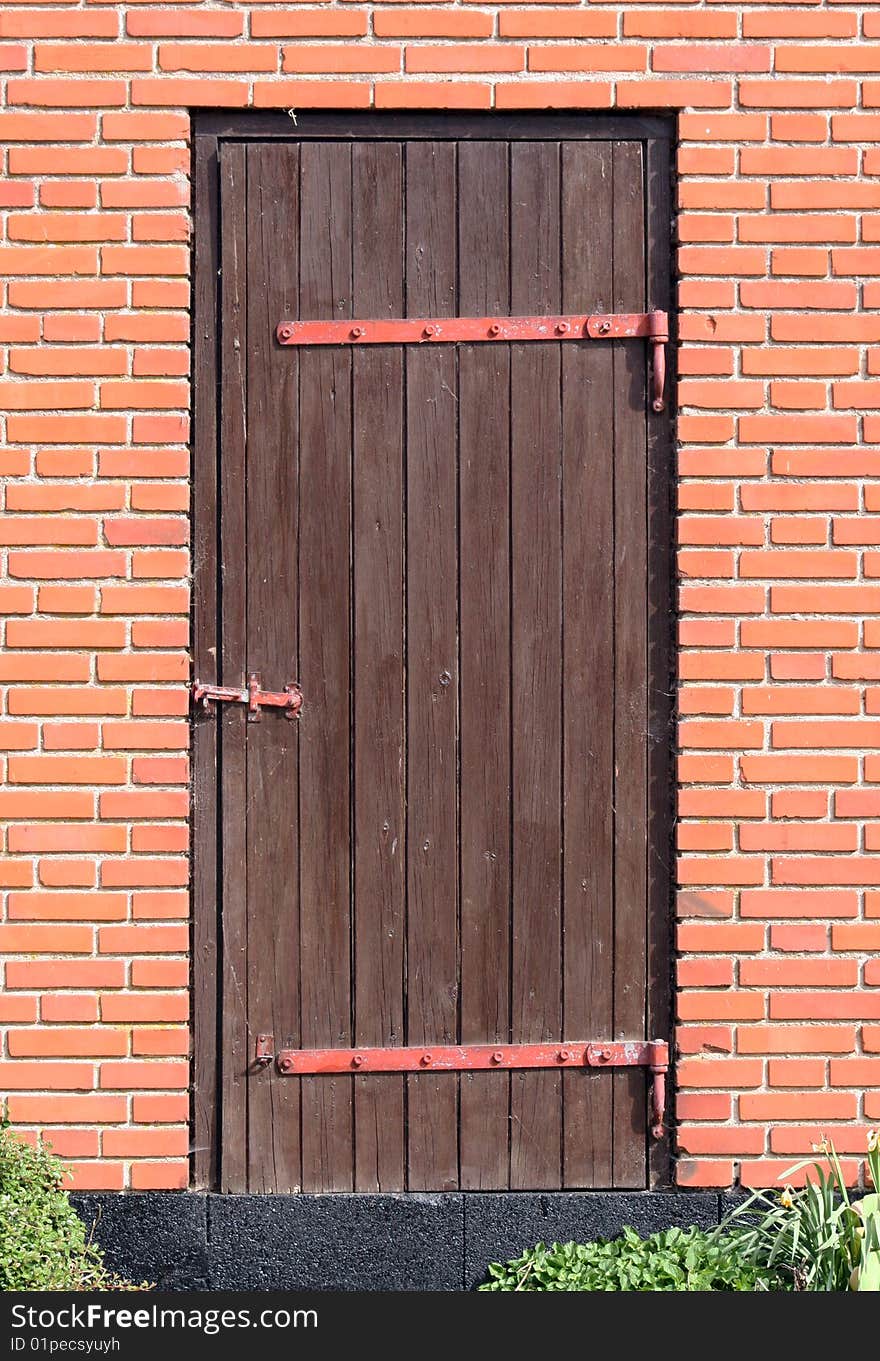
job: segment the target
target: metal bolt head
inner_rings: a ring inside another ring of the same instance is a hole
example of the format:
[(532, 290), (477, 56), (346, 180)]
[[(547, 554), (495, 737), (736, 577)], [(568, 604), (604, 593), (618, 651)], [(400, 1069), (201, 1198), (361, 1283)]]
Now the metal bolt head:
[(352, 1058), (352, 1064), (355, 1068), (360, 1067), (364, 1064), (364, 1055), (360, 1054), (355, 1054)]
[(280, 334), (283, 339), (289, 339), (293, 334), (293, 327), (289, 325), (286, 325), (281, 328)]
[(566, 1049), (561, 1049), (558, 1054), (558, 1060), (563, 1063), (569, 1061), (571, 1057), (570, 1051)]
[(429, 1052), (423, 1054), (420, 1059), (421, 1065), (426, 1066), (430, 1065), (432, 1061), (432, 1056)]
[(293, 1062), (288, 1056), (279, 1060), (279, 1067), (282, 1072), (288, 1072), (292, 1070), (293, 1066)]
[(611, 329), (611, 322), (607, 320), (604, 320), (598, 324), (598, 330), (599, 334), (608, 334)]
[(555, 327), (557, 334), (563, 335), (567, 333), (570, 328), (569, 323), (565, 322), (559, 322)]
[(365, 328), (360, 326), (356, 326), (352, 328), (351, 333), (352, 338), (357, 339), (362, 338), (365, 332)]
[(436, 327), (432, 325), (427, 325), (423, 330), (423, 336), (426, 338), (431, 338), (436, 332)]
[(492, 336), (498, 336), (501, 332), (501, 326), (497, 323), (493, 323), (489, 328), (489, 334)]
[(504, 1056), (503, 1052), (499, 1050), (500, 1051), (494, 1051), (491, 1056), (491, 1061), (496, 1064), (503, 1062)]

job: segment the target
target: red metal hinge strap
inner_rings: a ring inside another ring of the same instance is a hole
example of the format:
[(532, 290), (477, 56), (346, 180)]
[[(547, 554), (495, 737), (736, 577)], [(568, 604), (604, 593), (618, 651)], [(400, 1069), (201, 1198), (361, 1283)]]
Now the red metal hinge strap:
[(652, 1133), (656, 1139), (662, 1137), (665, 1108), (665, 1078), (669, 1062), (669, 1045), (662, 1041), (566, 1042), (531, 1044), (446, 1045), (343, 1049), (282, 1049), (273, 1055), (271, 1036), (258, 1036), (256, 1062), (263, 1066), (274, 1057), (278, 1071), (285, 1076), (339, 1073), (362, 1074), (438, 1071), (465, 1071), (531, 1069), (646, 1067), (652, 1075)]
[(282, 708), (288, 718), (298, 717), (303, 703), (302, 692), (297, 684), (291, 683), (278, 693), (261, 689), (259, 675), (252, 672), (245, 687), (227, 687), (194, 681), (190, 689), (193, 701), (207, 709), (215, 702), (241, 703), (247, 705), (249, 721), (258, 721), (261, 709), (265, 707)]
[(303, 321), (285, 319), (276, 328), (276, 337), (282, 346), (338, 345), (415, 344), (546, 341), (571, 341), (646, 338), (652, 345), (652, 408), (658, 412), (663, 409), (665, 381), (665, 346), (669, 338), (668, 313), (657, 310), (647, 313), (569, 314), (532, 316), (393, 318)]

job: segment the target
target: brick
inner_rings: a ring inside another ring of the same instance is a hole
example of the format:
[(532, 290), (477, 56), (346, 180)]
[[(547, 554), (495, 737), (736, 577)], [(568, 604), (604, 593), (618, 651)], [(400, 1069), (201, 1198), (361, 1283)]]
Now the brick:
[(702, 1120), (726, 1120), (730, 1118), (731, 1106), (731, 1099), (729, 1095), (721, 1093), (712, 1093), (680, 1092), (676, 1099), (676, 1112), (681, 1121)]
[(109, 756), (80, 756), (72, 757), (37, 755), (25, 757), (11, 757), (8, 763), (8, 779), (15, 784), (124, 784), (126, 777), (125, 758)]
[(790, 680), (824, 680), (826, 675), (826, 663), (824, 655), (805, 653), (783, 653), (770, 656), (770, 673), (774, 681)]
[[(116, 41), (112, 44), (92, 44), (80, 41), (73, 43), (35, 43), (33, 68), (35, 72), (94, 73), (102, 72), (143, 71), (152, 69), (152, 54), (144, 45), (128, 44)], [(39, 98), (33, 102), (44, 102)]]
[(819, 108), (849, 108), (855, 105), (858, 95), (858, 87), (855, 81), (790, 81), (775, 79), (766, 81), (741, 81), (739, 88), (740, 103), (747, 108), (752, 107), (772, 109)]
[(101, 1018), (104, 1022), (113, 1024), (139, 1022), (168, 1024), (188, 1020), (189, 1000), (185, 993), (171, 993), (151, 992), (146, 994), (108, 993), (101, 998)]
[(76, 1191), (122, 1191), (124, 1183), (124, 1164), (102, 1160), (90, 1162), (69, 1162), (65, 1165), (70, 1176), (70, 1189)]
[(144, 1161), (132, 1163), (130, 1175), (132, 1190), (185, 1190), (189, 1184), (189, 1159), (181, 1159), (174, 1161), (170, 1159), (155, 1163)]
[(0, 1061), (0, 1083), (7, 1091), (24, 1090), (30, 1088), (55, 1091), (89, 1091), (94, 1083), (94, 1067), (89, 1064), (65, 1062), (52, 1063), (44, 1059), (33, 1062), (18, 1060)]
[(813, 891), (803, 889), (793, 890), (775, 888), (768, 890), (744, 890), (741, 899), (741, 913), (744, 918), (796, 919), (801, 918), (839, 919), (856, 917), (858, 910), (858, 898), (855, 893), (843, 890)]
[(131, 986), (149, 988), (154, 987), (163, 988), (187, 986), (189, 979), (189, 961), (168, 959), (159, 960), (141, 959), (135, 958), (131, 965)]
[(114, 852), (124, 852), (128, 846), (124, 828), (74, 825), (70, 826), (58, 825), (20, 824), (9, 828), (7, 839), (8, 850), (15, 852), (107, 851)]
[(822, 648), (855, 647), (858, 642), (858, 626), (855, 621), (843, 620), (776, 620), (744, 620), (741, 626), (741, 642), (744, 647), (805, 648)]
[(181, 1157), (187, 1155), (189, 1139), (188, 1129), (184, 1126), (178, 1129), (107, 1129), (102, 1136), (102, 1153), (109, 1157), (135, 1158), (148, 1157)]
[(814, 791), (790, 789), (774, 791), (771, 795), (771, 813), (774, 818), (823, 818), (827, 816), (828, 804), (828, 796), (824, 791), (818, 790)]
[[(306, 10), (299, 12), (295, 11), (267, 12), (256, 11), (251, 14), (250, 31), (252, 37), (364, 37), (367, 32), (367, 17), (365, 12), (327, 13)], [(405, 11), (400, 15), (399, 26), (395, 28), (394, 21), (398, 16), (373, 13), (373, 30), (377, 36), (388, 37), (408, 36), (487, 37), (492, 34), (492, 22), (488, 15), (441, 16), (432, 23), (426, 17), (424, 30), (419, 28), (417, 22), (421, 17), (417, 11)], [(205, 20), (214, 16), (196, 15), (192, 17)], [(411, 27), (407, 23), (408, 17), (414, 21)]]
[(12, 954), (60, 953), (64, 954), (87, 953), (92, 949), (92, 931), (86, 926), (58, 927), (24, 926), (0, 925), (0, 952)]
[(185, 1122), (189, 1115), (189, 1102), (185, 1095), (144, 1094), (134, 1096), (132, 1100), (132, 1119), (140, 1123), (176, 1123)]
[(52, 108), (78, 108), (85, 104), (95, 107), (104, 106), (117, 106), (124, 103), (126, 98), (125, 82), (106, 79), (37, 79), (10, 80), (7, 84), (7, 100), (11, 105), (32, 106)]
[(757, 1087), (762, 1082), (763, 1066), (761, 1060), (734, 1058), (726, 1058), (694, 1056), (685, 1059), (678, 1063), (676, 1071), (679, 1085), (684, 1088), (717, 1088), (721, 1089)]
[[(258, 107), (361, 108), (369, 108), (371, 101), (371, 90), (369, 82), (313, 80), (253, 82), (253, 105)], [(456, 83), (455, 88), (444, 90), (442, 101), (445, 107), (490, 107), (490, 88), (481, 86), (481, 95), (476, 93), (477, 87)], [(389, 85), (377, 85), (375, 102), (377, 107), (384, 103), (393, 106), (396, 97), (400, 106), (406, 106), (405, 89), (389, 92)], [(425, 90), (422, 95), (422, 106), (430, 107), (428, 94)], [(438, 95), (434, 94), (434, 108), (438, 102)], [(413, 103), (419, 98), (414, 91)]]
[(762, 994), (735, 992), (728, 988), (717, 989), (707, 988), (706, 990), (690, 993), (680, 991), (677, 1000), (679, 1018), (686, 1021), (693, 1020), (757, 1021), (763, 1017), (765, 1009)]
[(826, 1083), (826, 1060), (819, 1058), (807, 1058), (787, 1059), (771, 1058), (768, 1064), (768, 1078), (770, 1086), (784, 1088), (824, 1087)]
[(746, 987), (853, 987), (859, 982), (856, 961), (828, 959), (799, 960), (787, 959), (747, 960), (742, 962), (740, 968), (740, 984)]
[(122, 961), (85, 960), (11, 961), (6, 964), (6, 988), (43, 989), (69, 988), (76, 989), (96, 987), (122, 987), (125, 980), (125, 967)]
[(126, 1099), (122, 1097), (90, 1093), (86, 1095), (64, 1095), (56, 1094), (50, 1097), (22, 1095), (12, 1095), (8, 1100), (8, 1115), (13, 1124), (50, 1124), (55, 1125), (85, 1123), (92, 1124), (116, 1123), (126, 1119)]
[(766, 1024), (758, 1026), (741, 1026), (737, 1035), (737, 1053), (849, 1053), (856, 1042), (853, 1026), (787, 1025), (772, 1026)]
[(189, 1068), (188, 1063), (171, 1061), (165, 1062), (129, 1061), (116, 1063), (112, 1062), (101, 1064), (99, 1085), (103, 1089), (117, 1089), (126, 1090), (159, 1088), (164, 1089), (186, 1088)]
[[(141, 12), (131, 11), (125, 15), (126, 34), (133, 37), (223, 37), (230, 38), (242, 36), (244, 29), (244, 16), (236, 13), (187, 11), (182, 9), (178, 12), (146, 10)], [(264, 36), (254, 30), (252, 25), (253, 36)]]
[(640, 81), (622, 80), (617, 83), (617, 99), (620, 107), (664, 107), (679, 108), (683, 106), (698, 108), (727, 108), (731, 101), (731, 86), (729, 81), (719, 80), (658, 80), (646, 79)]
[(11, 1057), (61, 1057), (66, 1058), (116, 1056), (126, 1055), (128, 1047), (128, 1038), (125, 1031), (91, 1026), (80, 1029), (54, 1027), (41, 1029), (9, 1030), (7, 1037), (8, 1051)]
[(747, 687), (742, 692), (742, 712), (749, 715), (804, 714), (854, 714), (859, 712), (859, 695), (857, 690), (840, 687), (829, 687), (774, 685), (766, 687)]
[[(499, 35), (504, 38), (615, 38), (617, 34), (616, 16), (603, 13), (546, 9), (536, 12), (516, 10), (498, 14)], [(434, 11), (435, 18), (430, 19), (416, 11), (404, 11), (403, 14), (412, 16), (406, 23), (420, 26), (405, 29), (411, 36), (457, 36), (457, 33), (444, 34), (435, 31), (434, 26), (445, 21), (444, 11)], [(404, 15), (376, 11), (373, 20), (374, 31), (383, 36), (397, 36), (396, 26)], [(470, 33), (461, 36), (488, 36), (491, 32), (491, 20), (487, 35)], [(641, 36), (626, 30), (626, 23), (624, 29), (625, 36)], [(477, 16), (472, 14), (461, 17), (473, 21)]]
[(677, 939), (679, 949), (691, 953), (722, 953), (758, 952), (764, 948), (764, 929), (761, 925), (714, 923), (706, 924), (686, 923), (678, 926)]
[(172, 1057), (179, 1055), (188, 1055), (190, 1051), (190, 1032), (186, 1026), (156, 1028), (134, 1029), (132, 1033), (132, 1056)]
[(8, 897), (8, 917), (10, 921), (33, 920), (42, 921), (87, 920), (91, 922), (126, 919), (128, 905), (125, 896), (121, 894), (86, 892), (39, 892), (29, 889), (20, 893), (11, 892)]
[(728, 1188), (734, 1180), (734, 1162), (715, 1159), (696, 1160), (692, 1159), (680, 1159), (676, 1165), (676, 1181), (678, 1185), (694, 1189), (701, 1188)]
[(764, 1149), (764, 1135), (762, 1130), (744, 1127), (732, 1127), (692, 1126), (680, 1125), (676, 1132), (677, 1145), (680, 1152), (695, 1155), (716, 1155), (761, 1154)]

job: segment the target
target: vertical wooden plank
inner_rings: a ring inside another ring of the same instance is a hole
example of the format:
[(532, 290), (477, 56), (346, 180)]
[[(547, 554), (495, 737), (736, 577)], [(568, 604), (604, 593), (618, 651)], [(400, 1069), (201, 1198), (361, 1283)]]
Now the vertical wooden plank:
[[(245, 457), (247, 433), (246, 232), (246, 169), (244, 148), (233, 144), (223, 148), (221, 160), (221, 269), (222, 273), (221, 412), (221, 527), (220, 560), (222, 603), (221, 628), (221, 684), (241, 685), (245, 678), (247, 642), (245, 483)], [(247, 1071), (249, 1066), (247, 996), (247, 875), (245, 711), (240, 705), (220, 706), (222, 789), (220, 822), (222, 915), (222, 1147), (221, 1190), (229, 1192), (247, 1191)]]
[[(560, 344), (551, 343), (511, 345), (511, 530), (512, 712), (512, 1036), (524, 1042), (562, 1039), (561, 954), (561, 652), (562, 648)], [(510, 156), (511, 311), (515, 314), (554, 313), (560, 309), (560, 195), (558, 142), (520, 142), (512, 144)], [(559, 1188), (561, 1176), (561, 1073), (551, 1070), (519, 1071), (511, 1075), (511, 1188)]]
[[(196, 219), (194, 285), (194, 428), (195, 450), (193, 473), (193, 674), (209, 682), (216, 681), (219, 631), (219, 607), (217, 546), (217, 386), (219, 318), (218, 278), (219, 262), (219, 192), (217, 140), (205, 135), (194, 138), (194, 174)], [(203, 714), (194, 725), (192, 755), (193, 935), (193, 1184), (200, 1189), (217, 1189), (219, 1164), (218, 1111), (218, 980), (217, 959), (219, 894), (217, 816), (218, 784), (218, 740), (216, 715)]]
[[(458, 938), (457, 758), (457, 367), (454, 347), (409, 347), (406, 352), (407, 434), (406, 450), (407, 602), (407, 1044), (457, 1042)], [(452, 142), (410, 142), (406, 149), (406, 303), (408, 316), (453, 316), (456, 302), (456, 148)], [(407, 1078), (408, 1189), (449, 1190), (458, 1186), (458, 1076), (426, 1073)]]
[[(403, 535), (403, 354), (397, 346), (362, 349), (353, 352), (353, 482), (355, 856), (354, 861), (355, 1044), (384, 1046), (402, 1044), (406, 866), (404, 798), (405, 769)], [(352, 149), (352, 197), (358, 208), (353, 231), (353, 313), (363, 317), (399, 316), (403, 306), (403, 210), (402, 149), (398, 142), (360, 142)], [(396, 1074), (355, 1077), (355, 1190), (388, 1191), (405, 1188), (404, 1078)]]
[[(564, 848), (564, 1037), (600, 1039), (613, 1034), (613, 941), (614, 675), (614, 463), (613, 343), (603, 344), (563, 345), (563, 665), (564, 763), (563, 786)], [(562, 146), (562, 239), (563, 311), (609, 311), (612, 299), (613, 211), (611, 145), (571, 140)], [(563, 1181), (567, 1187), (612, 1186), (612, 1075), (605, 1072), (564, 1072)]]
[[(300, 464), (302, 513), (300, 523), (300, 683), (307, 698), (300, 726), (300, 867), (302, 1034), (303, 1047), (351, 1046), (350, 775), (350, 647), (351, 355), (348, 347), (317, 347), (300, 352)], [(313, 319), (351, 315), (351, 147), (342, 143), (301, 143), (300, 287), (299, 316)], [(350, 1191), (353, 1184), (353, 1090), (350, 1076), (332, 1075), (302, 1078), (303, 1189), (309, 1191)]]
[[(672, 886), (669, 867), (675, 862), (672, 842), (674, 785), (671, 756), (674, 739), (673, 697), (676, 689), (672, 632), (674, 615), (672, 561), (675, 467), (671, 410), (676, 389), (675, 343), (667, 345), (667, 410), (660, 414), (648, 412), (647, 526), (648, 546), (648, 788), (647, 943), (648, 1005), (647, 1036), (671, 1039), (671, 972)], [(671, 287), (670, 236), (672, 217), (672, 192), (669, 142), (654, 138), (646, 143), (647, 209), (646, 225), (648, 309), (659, 308), (668, 312), (674, 328), (675, 316)], [(668, 1184), (670, 1177), (670, 1140), (649, 1140), (650, 1184)]]
[[(504, 1041), (510, 1039), (510, 639), (509, 540), (510, 456), (509, 445), (510, 367), (509, 346), (461, 345), (459, 354), (460, 680), (461, 1043)], [(461, 142), (458, 183), (459, 311), (460, 315), (509, 314), (509, 195), (508, 150), (503, 142)], [(509, 1075), (498, 1073), (462, 1074), (460, 1086), (460, 1174), (462, 1189), (497, 1189), (509, 1184)]]
[[(619, 343), (614, 349), (615, 489), (615, 912), (614, 935), (614, 1038), (641, 1038), (646, 1024), (647, 728), (647, 663), (646, 346)], [(617, 312), (645, 309), (644, 171), (641, 143), (619, 142), (613, 145), (614, 211), (613, 307)], [(614, 1186), (623, 1188), (646, 1185), (646, 1074), (639, 1069), (614, 1074)]]
[[(298, 290), (298, 146), (272, 143), (251, 145), (247, 151), (247, 370), (248, 410), (246, 476), (247, 556), (247, 668), (269, 689), (278, 689), (297, 678), (298, 668), (297, 572), (299, 485), (297, 461), (297, 362), (275, 343), (274, 328), (295, 302)], [(247, 726), (248, 1019), (251, 1033), (273, 1033), (277, 1046), (299, 1045), (298, 726), (278, 711), (269, 711)], [(248, 1125), (249, 1189), (253, 1192), (298, 1190), (300, 1186), (300, 1087), (269, 1067), (253, 1072), (249, 1080)]]

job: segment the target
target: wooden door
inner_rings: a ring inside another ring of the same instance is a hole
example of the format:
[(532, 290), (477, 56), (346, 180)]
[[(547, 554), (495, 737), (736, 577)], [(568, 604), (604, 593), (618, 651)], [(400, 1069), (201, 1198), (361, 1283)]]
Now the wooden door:
[(269, 690), (297, 680), (305, 697), (298, 722), (272, 710), (251, 724), (241, 704), (196, 719), (197, 1178), (230, 1191), (417, 1191), (645, 1186), (663, 1167), (649, 1140), (644, 1070), (289, 1075), (253, 1064), (255, 1036), (302, 1049), (666, 1037), (669, 760), (668, 418), (650, 412), (646, 344), (639, 342), (280, 347), (274, 332), (283, 319), (496, 316), (668, 308), (668, 145), (662, 123), (593, 125), (581, 118), (394, 120), (312, 116), (299, 124), (210, 125), (198, 144), (199, 242), (197, 317), (197, 666), (201, 679), (238, 687), (254, 671)]

